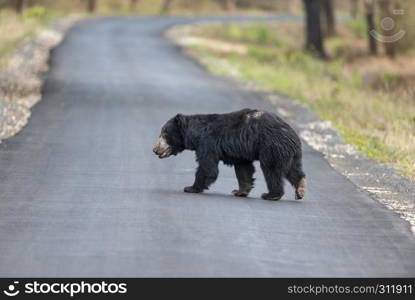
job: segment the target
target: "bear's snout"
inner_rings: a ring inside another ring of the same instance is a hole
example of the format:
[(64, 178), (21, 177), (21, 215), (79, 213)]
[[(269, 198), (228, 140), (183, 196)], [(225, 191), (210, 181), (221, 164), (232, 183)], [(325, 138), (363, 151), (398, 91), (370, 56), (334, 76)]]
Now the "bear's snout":
[(168, 157), (171, 155), (171, 147), (167, 144), (166, 140), (162, 137), (160, 137), (159, 140), (154, 147), (153, 150), (154, 153), (159, 156), (160, 159)]

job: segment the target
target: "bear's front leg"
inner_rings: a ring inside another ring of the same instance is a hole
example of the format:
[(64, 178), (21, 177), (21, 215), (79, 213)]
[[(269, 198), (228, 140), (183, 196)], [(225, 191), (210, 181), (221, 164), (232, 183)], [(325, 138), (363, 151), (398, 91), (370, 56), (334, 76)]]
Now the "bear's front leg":
[(199, 166), (196, 172), (195, 181), (193, 185), (184, 188), (184, 192), (193, 193), (200, 193), (204, 191), (202, 190), (208, 189), (211, 184), (215, 182), (218, 176), (219, 171), (218, 170), (218, 161), (215, 160), (209, 157), (204, 157), (200, 158), (198, 157)]

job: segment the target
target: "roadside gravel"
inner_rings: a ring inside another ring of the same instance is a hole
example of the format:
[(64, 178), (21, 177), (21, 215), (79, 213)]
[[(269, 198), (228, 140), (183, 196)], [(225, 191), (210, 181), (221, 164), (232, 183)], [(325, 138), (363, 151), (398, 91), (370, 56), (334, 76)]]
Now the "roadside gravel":
[(12, 56), (8, 65), (5, 69), (0, 69), (0, 140), (12, 137), (20, 131), (27, 123), (31, 114), (31, 109), (41, 98), (41, 94), (44, 78), (43, 74), (48, 70), (48, 62), (50, 50), (60, 44), (64, 37), (65, 32), (82, 18), (74, 15), (74, 17), (69, 17), (53, 23), (49, 28), (41, 31), (33, 38), (27, 38)]

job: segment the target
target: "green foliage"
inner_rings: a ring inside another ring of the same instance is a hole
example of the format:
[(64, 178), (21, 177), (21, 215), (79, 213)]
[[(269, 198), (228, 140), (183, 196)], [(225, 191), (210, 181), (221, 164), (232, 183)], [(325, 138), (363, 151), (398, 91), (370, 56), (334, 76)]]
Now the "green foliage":
[(366, 38), (367, 36), (367, 26), (365, 21), (363, 17), (362, 16), (358, 17), (358, 18), (350, 20), (346, 22), (346, 27), (352, 31), (355, 37), (360, 38)]
[(259, 24), (247, 26), (241, 26), (237, 24), (231, 24), (229, 25), (224, 25), (224, 28), (221, 27), (220, 32), (217, 32), (217, 34), (225, 38), (235, 41), (251, 43), (262, 45), (265, 45), (281, 47), (287, 46), (283, 39), (281, 39), (273, 33), (271, 28), (267, 25)]
[(399, 74), (387, 73), (385, 73), (380, 75), (380, 79), (384, 85), (385, 87), (389, 87), (399, 80), (400, 76)]
[(248, 48), (248, 56), (262, 63), (273, 62), (275, 63), (278, 59), (278, 56), (276, 52), (271, 49), (266, 49), (258, 47), (252, 46)]
[(47, 8), (43, 6), (39, 5), (35, 5), (35, 6), (29, 8), (24, 11), (24, 17), (29, 18), (41, 20), (43, 20), (47, 19), (50, 15), (50, 14)]
[(270, 31), (269, 28), (268, 28), (264, 26), (254, 26), (256, 27), (251, 27), (249, 28), (251, 29), (246, 32), (250, 35), (252, 35), (252, 38), (256, 43), (263, 44), (269, 41), (271, 36), (272, 36)]
[(361, 89), (362, 87), (362, 77), (357, 71), (353, 71), (351, 77), (352, 86), (356, 89)]
[(286, 56), (287, 62), (296, 66), (301, 66), (308, 69), (315, 67), (320, 63), (312, 59), (312, 58), (308, 53), (300, 51), (289, 51)]
[(341, 131), (346, 142), (352, 144), (360, 151), (364, 152), (369, 158), (381, 161), (382, 162), (395, 162), (399, 161), (400, 157), (402, 156), (402, 152), (399, 148), (395, 147), (387, 146), (377, 137), (371, 136), (367, 134), (362, 134), (357, 131), (341, 125), (336, 125)]
[(237, 25), (232, 24), (227, 27), (227, 33), (229, 37), (230, 38), (236, 40), (243, 40), (244, 35), (243, 31), (241, 27)]

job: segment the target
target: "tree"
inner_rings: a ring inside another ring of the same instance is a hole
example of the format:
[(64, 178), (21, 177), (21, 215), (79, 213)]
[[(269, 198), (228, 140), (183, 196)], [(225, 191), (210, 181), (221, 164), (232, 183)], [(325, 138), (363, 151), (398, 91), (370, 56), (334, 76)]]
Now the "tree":
[(260, 4), (258, 0), (250, 0), (249, 2), (249, 6), (254, 9), (258, 9), (260, 5), (258, 4)]
[(34, 6), (36, 1), (34, 0), (26, 0), (25, 3), (25, 4), (27, 7), (31, 7)]
[(130, 0), (130, 11), (136, 12), (135, 11), (137, 10), (137, 7), (139, 0)]
[(356, 19), (357, 17), (358, 12), (359, 8), (359, 0), (350, 0), (350, 14), (353, 19)]
[(375, 28), (374, 15), (374, 1), (372, 0), (365, 0), (364, 4), (365, 10), (365, 14), (367, 25), (369, 52), (373, 55), (377, 55), (378, 51), (376, 38), (370, 33), (377, 29)]
[(168, 14), (170, 11), (171, 5), (173, 1), (174, 0), (164, 0), (164, 1), (161, 8), (161, 13), (164, 14)]
[(18, 14), (22, 14), (24, 10), (24, 5), (25, 3), (24, 2), (26, 1), (22, 0), (15, 0), (15, 7), (16, 11)]
[[(391, 32), (391, 30), (393, 30), (395, 22), (394, 17), (392, 10), (392, 0), (379, 0), (379, 4), (381, 9), (382, 18), (382, 22), (383, 24), (381, 26), (383, 33), (384, 36), (390, 36)], [(395, 42), (392, 42), (384, 41), (384, 45), (385, 53), (388, 57), (393, 58), (395, 58), (396, 54)]]
[(96, 0), (88, 0), (87, 3), (87, 10), (90, 14), (91, 13), (95, 12), (96, 8)]
[(326, 53), (324, 47), (322, 30), (321, 29), (321, 0), (303, 0), (305, 8), (306, 16), (306, 50), (309, 51), (322, 58), (327, 58)]
[(236, 8), (236, 0), (226, 0), (225, 3), (225, 8), (226, 10), (231, 12), (235, 10)]
[(336, 33), (336, 25), (335, 14), (333, 4), (333, 0), (321, 0), (322, 10), (322, 12), (325, 18), (325, 29), (326, 35), (330, 37), (335, 35)]

